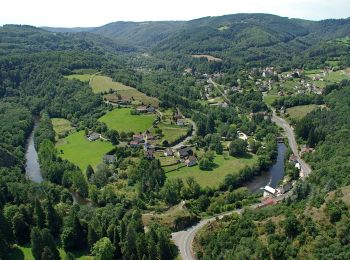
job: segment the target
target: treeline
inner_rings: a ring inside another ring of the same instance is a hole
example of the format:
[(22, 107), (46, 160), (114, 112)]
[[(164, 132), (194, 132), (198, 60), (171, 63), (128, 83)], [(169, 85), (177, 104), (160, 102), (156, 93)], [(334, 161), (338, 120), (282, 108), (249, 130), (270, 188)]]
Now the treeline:
[(280, 97), (274, 100), (272, 104), (275, 108), (280, 109), (283, 107), (288, 108), (296, 106), (312, 104), (316, 104), (319, 105), (324, 104), (324, 99), (322, 95), (318, 95), (316, 94), (312, 95), (308, 94), (310, 95), (296, 95), (290, 96)]

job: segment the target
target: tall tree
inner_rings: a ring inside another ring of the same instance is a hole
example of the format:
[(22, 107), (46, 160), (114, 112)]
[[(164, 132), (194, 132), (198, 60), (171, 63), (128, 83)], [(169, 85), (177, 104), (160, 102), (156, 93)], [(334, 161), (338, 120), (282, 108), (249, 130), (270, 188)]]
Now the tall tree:
[(45, 216), (41, 203), (37, 198), (35, 201), (35, 211), (34, 209), (36, 225), (41, 229), (43, 229), (45, 225)]

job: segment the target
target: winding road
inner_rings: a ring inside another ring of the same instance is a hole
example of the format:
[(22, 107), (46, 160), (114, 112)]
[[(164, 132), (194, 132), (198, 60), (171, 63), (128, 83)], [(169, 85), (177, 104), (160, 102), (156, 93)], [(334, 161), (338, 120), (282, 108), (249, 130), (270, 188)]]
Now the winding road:
[[(182, 260), (194, 260), (196, 259), (195, 255), (193, 251), (193, 243), (195, 236), (199, 230), (209, 223), (216, 220), (216, 217), (220, 219), (227, 215), (234, 213), (232, 212), (240, 213), (242, 209), (238, 209), (233, 211), (222, 214), (218, 216), (207, 219), (201, 220), (200, 222), (186, 230), (181, 231), (172, 233), (172, 239), (175, 244), (179, 248), (180, 256)], [(296, 155), (301, 166), (302, 171), (304, 175), (302, 178), (307, 177), (311, 173), (311, 169), (309, 165), (305, 161), (300, 158), (298, 150), (298, 146), (295, 137), (294, 132), (290, 125), (282, 118), (276, 115), (275, 111), (273, 111), (272, 121), (282, 128), (285, 132), (287, 136), (289, 144), (292, 150), (294, 155)], [(277, 201), (282, 200), (292, 194), (291, 190), (289, 193), (281, 195), (276, 198)], [(250, 207), (256, 209), (259, 204), (255, 204)]]
[(294, 155), (297, 156), (298, 161), (301, 167), (301, 168), (303, 175), (302, 177), (307, 177), (311, 172), (311, 168), (304, 160), (300, 158), (299, 154), (298, 147), (293, 130), (289, 124), (286, 120), (276, 115), (276, 113), (274, 109), (273, 112), (272, 121), (282, 128), (287, 136), (290, 148), (291, 148)]

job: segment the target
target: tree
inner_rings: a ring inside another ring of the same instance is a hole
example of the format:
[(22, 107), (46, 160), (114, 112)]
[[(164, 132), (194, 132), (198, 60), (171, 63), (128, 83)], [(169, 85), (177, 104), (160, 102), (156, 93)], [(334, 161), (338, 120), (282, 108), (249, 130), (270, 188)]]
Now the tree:
[(165, 201), (169, 204), (174, 205), (180, 201), (181, 197), (181, 192), (183, 185), (183, 183), (181, 179), (177, 178), (175, 179), (168, 179), (165, 184), (162, 190), (162, 193)]
[(88, 236), (87, 238), (89, 247), (90, 247), (91, 250), (93, 246), (98, 240), (98, 236), (91, 224), (89, 224), (88, 227)]
[(64, 260), (75, 260), (76, 259), (74, 255), (70, 252), (67, 252), (64, 258)]
[(102, 238), (94, 244), (92, 251), (92, 254), (95, 255), (95, 259), (98, 260), (106, 260), (113, 259), (114, 251), (115, 249), (111, 242), (107, 237), (104, 237)]
[(245, 140), (240, 139), (236, 139), (232, 141), (229, 146), (229, 154), (232, 156), (237, 156), (235, 157), (243, 156), (245, 154), (247, 145)]
[(23, 214), (19, 213), (16, 213), (12, 221), (13, 225), (13, 232), (17, 242), (18, 242), (19, 245), (24, 245), (29, 242), (30, 232), (28, 224), (25, 221)]
[(86, 173), (87, 180), (90, 180), (93, 175), (94, 175), (94, 171), (91, 165), (90, 164), (87, 166)]
[(283, 223), (283, 227), (286, 235), (291, 238), (293, 238), (297, 235), (298, 235), (301, 230), (301, 224), (294, 214), (290, 214)]
[(34, 209), (35, 215), (36, 224), (40, 229), (44, 228), (45, 224), (45, 215), (40, 202), (37, 198), (35, 201), (35, 211)]
[(12, 243), (13, 243), (13, 235), (10, 226), (8, 222), (5, 218), (1, 210), (0, 211), (0, 259), (2, 258), (4, 259), (8, 252)]
[(41, 231), (41, 235), (43, 243), (45, 247), (43, 252), (42, 255), (45, 251), (45, 248), (48, 247), (51, 253), (50, 258), (45, 258), (47, 259), (54, 260), (58, 260), (60, 259), (59, 252), (56, 247), (56, 245), (53, 238), (48, 229), (44, 229)]
[(31, 233), (31, 250), (33, 255), (35, 259), (41, 259), (41, 255), (43, 247), (43, 243), (40, 230), (38, 227), (33, 227)]
[(53, 206), (52, 201), (50, 198), (48, 200), (46, 216), (46, 224), (51, 233), (55, 236), (59, 233), (60, 228), (61, 224), (61, 220), (58, 214)]

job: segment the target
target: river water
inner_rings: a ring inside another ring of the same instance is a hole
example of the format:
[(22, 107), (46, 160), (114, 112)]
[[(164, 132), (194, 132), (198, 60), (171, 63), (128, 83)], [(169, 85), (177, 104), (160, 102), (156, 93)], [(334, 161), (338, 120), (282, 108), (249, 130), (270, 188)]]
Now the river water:
[[(40, 166), (38, 158), (38, 154), (35, 147), (34, 142), (34, 134), (39, 122), (36, 120), (31, 134), (30, 135), (27, 141), (26, 152), (26, 168), (25, 166), (26, 177), (30, 180), (37, 183), (41, 183), (43, 180), (42, 174), (41, 173)], [(73, 203), (77, 203), (81, 205), (92, 205), (92, 202), (88, 200), (83, 198), (77, 193), (73, 191), (70, 191), (71, 194), (73, 199)]]
[(286, 147), (284, 143), (278, 143), (278, 155), (276, 161), (270, 168), (268, 172), (263, 172), (260, 176), (256, 176), (253, 180), (249, 182), (245, 185), (250, 191), (255, 193), (258, 192), (262, 191), (263, 188), (267, 185), (273, 187), (271, 188), (276, 188), (279, 182), (283, 179), (284, 175), (284, 160), (286, 151)]
[(40, 165), (39, 164), (37, 151), (36, 151), (34, 143), (34, 135), (35, 131), (38, 126), (38, 121), (35, 121), (34, 127), (27, 141), (26, 153), (25, 158), (26, 156), (26, 165), (25, 170), (27, 178), (32, 181), (38, 183), (42, 182), (43, 180), (40, 169)]

